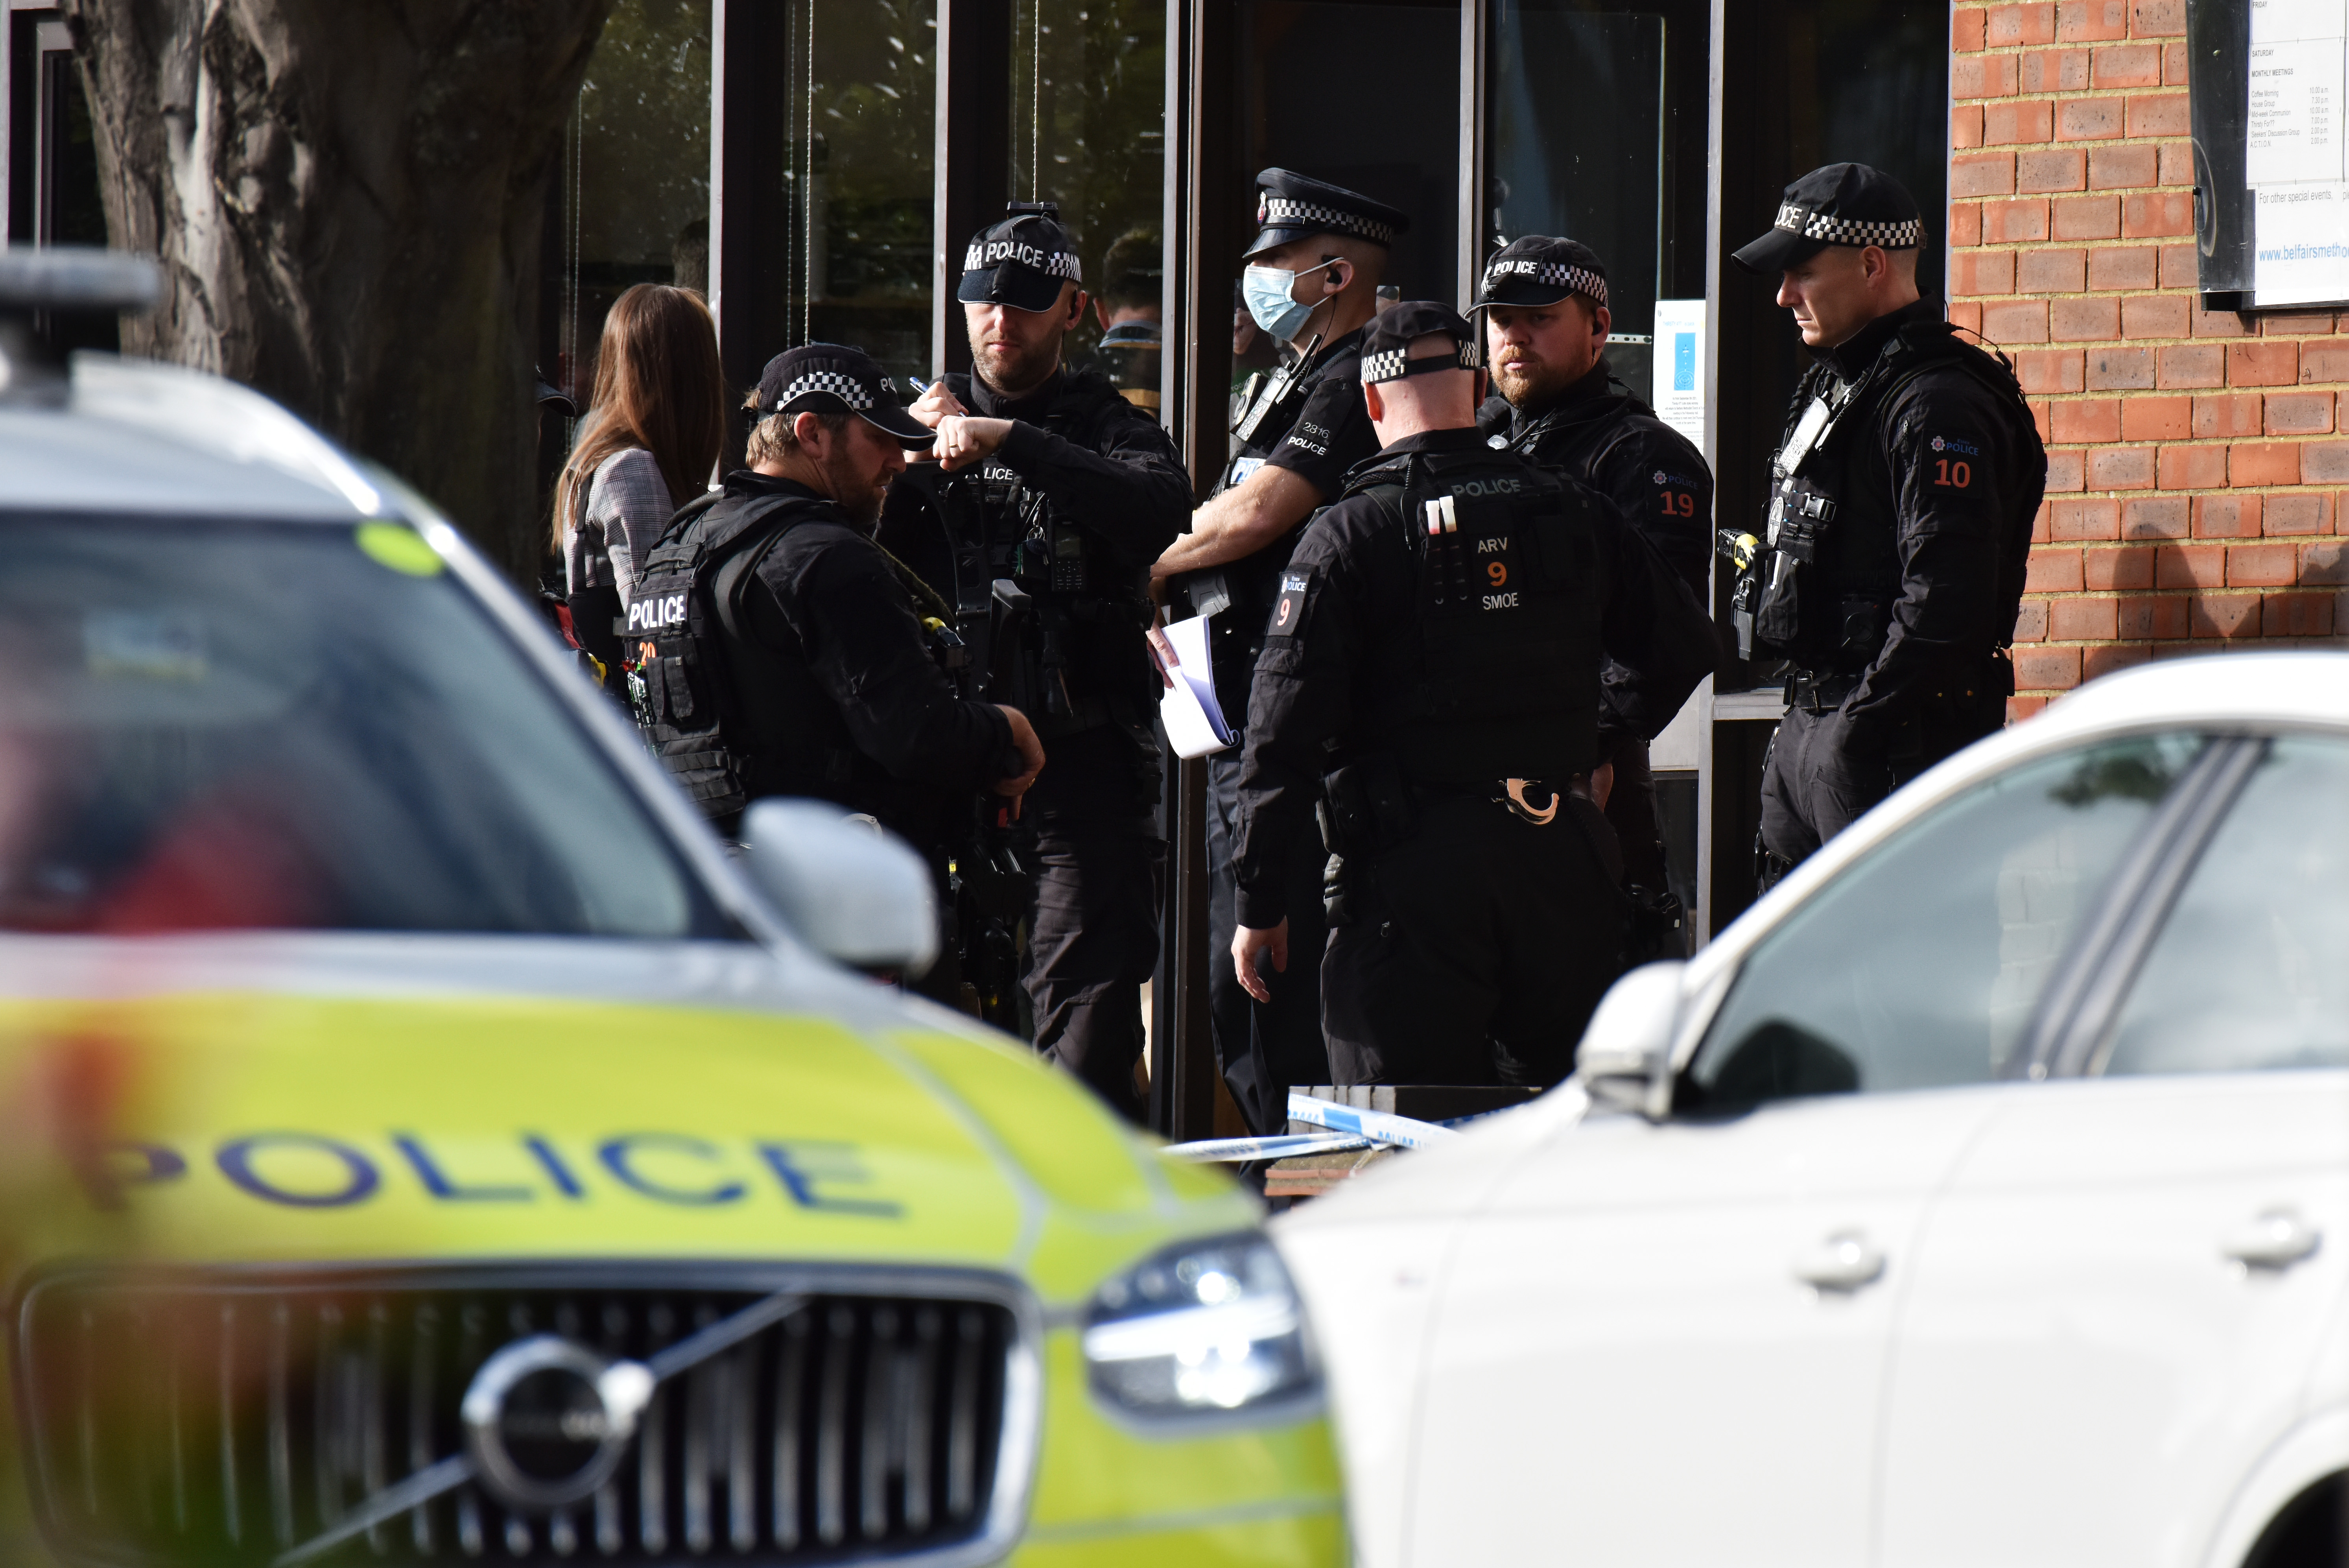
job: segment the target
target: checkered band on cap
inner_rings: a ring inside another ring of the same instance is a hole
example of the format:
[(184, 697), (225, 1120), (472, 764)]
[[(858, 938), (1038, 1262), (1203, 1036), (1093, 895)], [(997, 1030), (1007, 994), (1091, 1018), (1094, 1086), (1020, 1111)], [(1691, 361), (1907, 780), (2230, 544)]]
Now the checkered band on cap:
[(1847, 220), (1810, 211), (1792, 202), (1780, 207), (1774, 227), (1832, 244), (1860, 246), (1874, 245), (1889, 249), (1920, 248), (1923, 240), (1922, 223), (1918, 219), (1897, 222)]
[(1603, 307), (1609, 303), (1605, 277), (1586, 268), (1569, 264), (1518, 258), (1508, 258), (1492, 263), (1485, 278), (1485, 291), (1489, 294), (1499, 282), (1511, 277), (1527, 277), (1540, 286), (1562, 288), (1586, 296)]
[(1392, 226), (1362, 215), (1313, 202), (1267, 193), (1259, 201), (1258, 223), (1269, 227), (1303, 228), (1363, 238), (1381, 245), (1391, 245), (1396, 234)]
[[(783, 389), (771, 406), (770, 412), (781, 410), (802, 396), (813, 393), (829, 393), (837, 397), (853, 410), (864, 411), (875, 406), (871, 391), (861, 379), (842, 371), (824, 369), (812, 369), (803, 372)], [(882, 389), (894, 394), (896, 389), (887, 377), (882, 377), (879, 383)]]
[[(1379, 384), (1401, 379), (1413, 372), (1414, 365), (1424, 374), (1429, 363), (1443, 357), (1432, 355), (1412, 358), (1406, 348), (1366, 353), (1361, 360), (1364, 384)], [(1482, 365), (1482, 345), (1477, 339), (1458, 342), (1456, 358), (1444, 368), (1475, 369)]]

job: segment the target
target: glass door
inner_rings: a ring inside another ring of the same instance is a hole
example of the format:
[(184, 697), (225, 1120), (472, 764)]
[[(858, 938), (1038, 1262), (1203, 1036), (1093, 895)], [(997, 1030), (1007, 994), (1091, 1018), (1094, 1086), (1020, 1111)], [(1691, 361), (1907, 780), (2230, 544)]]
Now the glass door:
[[(1455, 302), (1458, 293), (1460, 6), (1378, 0), (1240, 0), (1237, 37), (1237, 180), (1228, 200), (1244, 217), (1254, 206), (1253, 174), (1277, 165), (1368, 195), (1407, 213), (1412, 224), (1392, 247), (1383, 282), (1404, 298)], [(1228, 262), (1234, 280), (1242, 271), (1237, 254)]]
[(1094, 304), (1066, 344), (1069, 364), (1099, 369), (1135, 404), (1160, 412), (1164, 270), (1166, 0), (1015, 0), (1012, 25), (1009, 190), (1014, 201), (1054, 202), (1081, 252), (1084, 286)]
[(1654, 305), (1659, 298), (1702, 298), (1709, 12), (1704, 4), (1653, 0), (1632, 8), (1571, 0), (1488, 0), (1485, 106), (1486, 167), (1478, 261), (1527, 234), (1570, 237), (1589, 245), (1606, 263), (1612, 321), (1608, 363), (1636, 394), (1651, 401)]
[(781, 273), (771, 285), (784, 292), (783, 337), (767, 353), (814, 340), (861, 346), (894, 375), (928, 377), (936, 66), (934, 0), (864, 0), (855, 5), (786, 0), (787, 64), (780, 109), (785, 216)]
[(554, 243), (548, 247), (548, 293), (554, 303), (553, 343), (542, 345), (540, 372), (585, 410), (593, 389), (595, 357), (605, 316), (619, 295), (636, 283), (662, 283), (707, 289), (709, 237), (711, 0), (620, 0), (602, 31), (565, 135)]

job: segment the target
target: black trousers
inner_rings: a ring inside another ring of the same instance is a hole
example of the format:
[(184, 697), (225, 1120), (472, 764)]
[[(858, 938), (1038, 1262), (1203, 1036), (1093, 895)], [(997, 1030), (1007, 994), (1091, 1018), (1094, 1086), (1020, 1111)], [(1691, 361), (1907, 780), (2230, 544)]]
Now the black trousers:
[(1142, 1124), (1147, 1112), (1133, 1085), (1133, 1071), (1144, 1046), (1139, 989), (1153, 977), (1159, 955), (1159, 915), (1165, 866), (1164, 842), (1143, 826), (1114, 822), (1063, 822), (1040, 825), (1029, 857), (1034, 882), (1029, 966), (1023, 983), (1032, 1007), (1037, 1049), (1071, 1072), (1130, 1120)]
[(1262, 966), (1272, 1001), (1258, 1004), (1241, 986), (1230, 950), (1237, 926), (1237, 887), (1233, 864), (1240, 753), (1237, 748), (1208, 758), (1207, 839), (1210, 934), (1208, 949), (1210, 1028), (1219, 1069), (1251, 1133), (1271, 1135), (1286, 1128), (1288, 1091), (1293, 1085), (1333, 1083), (1323, 1039), (1319, 968), (1327, 936), (1321, 874), (1328, 858), (1316, 831), (1292, 846), (1286, 880), (1289, 926), (1288, 965), (1284, 972)]
[(1330, 1057), (1337, 1084), (1556, 1084), (1570, 1072), (1578, 1039), (1601, 995), (1620, 971), (1626, 909), (1610, 828), (1591, 803), (1568, 795), (1556, 820), (1537, 826), (1489, 801), (1463, 795), (1441, 797), (1423, 805), (1415, 834), (1394, 849), (1347, 861), (1347, 907), (1353, 922), (1332, 930), (1320, 973)]
[(1995, 732), (2003, 722), (2003, 699), (1986, 701), (1981, 715), (1932, 709), (1892, 725), (1857, 730), (1837, 707), (1816, 713), (1799, 706), (1789, 709), (1772, 737), (1764, 763), (1760, 830), (1764, 848), (1791, 863), (1801, 861), (1902, 784), (1972, 742)]

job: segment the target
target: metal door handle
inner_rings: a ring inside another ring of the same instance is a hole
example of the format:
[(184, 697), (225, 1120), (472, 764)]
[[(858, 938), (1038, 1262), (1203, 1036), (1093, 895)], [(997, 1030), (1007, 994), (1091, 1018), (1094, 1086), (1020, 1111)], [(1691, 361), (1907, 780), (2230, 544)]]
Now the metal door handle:
[(2222, 1241), (2222, 1253), (2227, 1259), (2252, 1269), (2282, 1270), (2313, 1255), (2321, 1242), (2322, 1233), (2290, 1209), (2280, 1208), (2265, 1211), (2254, 1220), (2230, 1231)]
[(1887, 1255), (1860, 1231), (1842, 1231), (1830, 1235), (1817, 1247), (1798, 1257), (1792, 1267), (1795, 1277), (1822, 1291), (1854, 1292), (1874, 1282), (1884, 1273)]

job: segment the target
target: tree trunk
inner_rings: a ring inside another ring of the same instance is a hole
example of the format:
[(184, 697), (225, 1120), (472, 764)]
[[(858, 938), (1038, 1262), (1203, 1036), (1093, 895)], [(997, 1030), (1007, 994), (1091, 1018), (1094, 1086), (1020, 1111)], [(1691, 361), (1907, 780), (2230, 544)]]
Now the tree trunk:
[(533, 329), (547, 185), (588, 59), (614, 0), (64, 0), (93, 110), (107, 224), (114, 245), (158, 256), (167, 275), (165, 301), (150, 318), (124, 324), (124, 350), (217, 371), (256, 388), (429, 494), (518, 581), (533, 580), (545, 546), (534, 474)]

